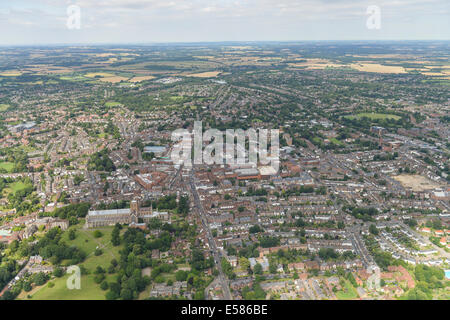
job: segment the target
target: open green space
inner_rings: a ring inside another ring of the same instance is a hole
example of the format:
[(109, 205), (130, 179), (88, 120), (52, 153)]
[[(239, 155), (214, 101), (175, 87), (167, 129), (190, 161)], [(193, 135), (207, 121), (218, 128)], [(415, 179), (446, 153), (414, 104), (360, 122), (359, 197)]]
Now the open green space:
[(105, 105), (107, 107), (113, 107), (120, 106), (121, 104), (121, 103), (113, 101), (108, 101), (110, 102), (106, 102)]
[[(69, 239), (69, 232), (65, 232), (61, 238), (68, 244), (76, 246), (82, 250), (87, 254), (86, 260), (78, 266), (84, 267), (88, 272), (88, 274), (83, 274), (81, 278), (81, 290), (69, 290), (66, 283), (70, 275), (66, 275), (60, 278), (53, 279), (49, 281), (55, 284), (51, 289), (47, 284), (39, 288), (34, 289), (29, 293), (20, 295), (18, 299), (45, 300), (94, 300), (105, 299), (106, 292), (101, 289), (99, 284), (94, 281), (95, 276), (94, 272), (98, 265), (107, 269), (112, 259), (119, 260), (120, 255), (119, 253), (120, 247), (114, 247), (111, 243), (111, 234), (113, 227), (107, 227), (96, 229), (101, 231), (103, 236), (99, 238), (94, 238), (94, 229), (83, 229), (82, 224), (69, 228), (76, 230), (76, 237), (73, 241)], [(115, 274), (106, 274), (106, 282), (113, 282)], [(103, 254), (99, 256), (94, 255), (96, 248), (102, 249)]]
[(0, 162), (0, 168), (6, 170), (8, 172), (12, 172), (12, 171), (14, 168), (14, 163), (5, 161), (4, 162)]
[(355, 115), (351, 115), (345, 116), (346, 118), (351, 119), (355, 119), (368, 118), (374, 120), (383, 120), (390, 119), (397, 120), (401, 119), (401, 117), (396, 115), (380, 113), (372, 113), (367, 112), (363, 113), (360, 113)]
[(24, 189), (30, 185), (21, 181), (18, 181), (13, 183), (9, 186), (11, 190), (11, 191), (15, 193), (16, 192)]
[(2, 112), (7, 111), (10, 107), (10, 105), (6, 104), (0, 104), (0, 112)]
[(336, 295), (339, 300), (349, 300), (354, 299), (358, 297), (358, 295), (355, 289), (351, 284), (349, 281), (345, 280), (345, 282), (344, 289), (340, 291), (336, 292)]

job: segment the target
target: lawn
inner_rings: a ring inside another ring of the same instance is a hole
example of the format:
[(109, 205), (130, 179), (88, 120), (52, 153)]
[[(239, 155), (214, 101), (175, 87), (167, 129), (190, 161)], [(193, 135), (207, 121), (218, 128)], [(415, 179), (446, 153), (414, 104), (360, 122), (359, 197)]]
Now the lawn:
[(10, 162), (0, 162), (0, 168), (1, 168), (7, 171), (8, 172), (12, 172), (12, 171), (14, 168), (14, 163)]
[[(56, 285), (52, 288), (49, 288), (47, 284), (31, 292), (31, 300), (105, 300), (105, 291), (101, 290), (99, 285), (95, 283), (93, 274), (89, 275), (83, 275), (81, 278), (81, 288), (78, 290), (69, 290), (67, 287), (67, 281), (70, 275), (66, 275), (60, 278), (50, 280)], [(29, 293), (23, 294), (18, 298), (27, 299)]]
[[(109, 265), (109, 262), (114, 255), (118, 260), (119, 256), (118, 251), (119, 251), (118, 247), (112, 246), (111, 241), (111, 233), (114, 227), (107, 227), (95, 229), (83, 229), (81, 224), (70, 227), (76, 230), (76, 238), (73, 240), (69, 240), (68, 236), (68, 232), (65, 232), (61, 238), (69, 245), (74, 245), (83, 250), (87, 254), (89, 259), (82, 263), (86, 267), (89, 269), (89, 265), (86, 265), (92, 260), (104, 260), (103, 255), (109, 256), (110, 258), (106, 267)], [(97, 246), (103, 249), (104, 253), (102, 256), (96, 257), (93, 254)], [(95, 230), (100, 230), (104, 235), (100, 238), (95, 238), (93, 234)]]
[(343, 145), (345, 144), (341, 141), (335, 138), (331, 138), (330, 141), (331, 143), (342, 146)]
[(356, 291), (353, 287), (349, 281), (345, 280), (345, 286), (344, 290), (343, 290), (336, 292), (336, 295), (339, 300), (349, 300), (354, 299), (358, 297), (358, 295)]
[(373, 120), (383, 120), (390, 119), (397, 120), (401, 119), (401, 117), (396, 115), (379, 113), (371, 113), (367, 112), (365, 113), (360, 113), (356, 115), (352, 115), (346, 116), (346, 118), (351, 119), (360, 119), (365, 117), (370, 119)]
[(110, 102), (106, 102), (105, 105), (107, 107), (114, 107), (122, 105), (120, 104), (122, 103), (111, 101)]
[(3, 196), (7, 196), (10, 192), (14, 193), (20, 190), (22, 190), (31, 185), (20, 181), (15, 181), (17, 182), (10, 183), (7, 188), (3, 189)]
[(10, 107), (10, 105), (6, 104), (0, 104), (0, 112), (2, 112), (7, 111)]
[(10, 188), (13, 193), (14, 191), (14, 193), (20, 190), (22, 190), (31, 185), (30, 184), (25, 183), (21, 181), (17, 181), (9, 185), (9, 189)]
[[(30, 295), (32, 300), (101, 300), (105, 299), (106, 291), (101, 290), (99, 284), (95, 283), (94, 279), (95, 275), (94, 272), (97, 266), (101, 266), (105, 269), (107, 269), (112, 259), (119, 260), (120, 256), (119, 252), (120, 248), (112, 246), (111, 241), (111, 234), (113, 227), (98, 228), (104, 235), (100, 238), (95, 238), (93, 235), (95, 229), (83, 229), (83, 224), (69, 227), (76, 230), (76, 238), (73, 240), (69, 240), (67, 231), (63, 234), (62, 239), (69, 245), (74, 245), (83, 250), (87, 255), (86, 260), (80, 264), (88, 270), (89, 274), (81, 276), (81, 290), (68, 290), (66, 284), (69, 274), (49, 281), (55, 284), (54, 288), (49, 288), (47, 284), (38, 288), (34, 288), (31, 292), (27, 293), (22, 292), (18, 299), (28, 299), (27, 296)], [(113, 282), (115, 278), (116, 274), (106, 274), (106, 278), (107, 282)], [(97, 247), (103, 249), (103, 254), (95, 257), (94, 252)]]

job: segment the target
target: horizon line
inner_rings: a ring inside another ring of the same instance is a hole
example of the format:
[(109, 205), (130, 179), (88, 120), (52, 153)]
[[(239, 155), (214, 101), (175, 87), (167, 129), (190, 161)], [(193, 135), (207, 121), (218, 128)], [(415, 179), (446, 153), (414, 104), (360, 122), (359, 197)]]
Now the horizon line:
[(51, 46), (102, 46), (113, 45), (117, 46), (132, 45), (148, 46), (153, 45), (160, 45), (193, 44), (212, 44), (235, 43), (297, 43), (320, 42), (450, 42), (450, 39), (344, 39), (320, 39), (316, 40), (245, 40), (201, 41), (183, 41), (151, 42), (92, 42), (66, 43), (62, 42), (56, 43), (47, 43), (25, 44), (0, 44), (0, 47), (28, 47)]

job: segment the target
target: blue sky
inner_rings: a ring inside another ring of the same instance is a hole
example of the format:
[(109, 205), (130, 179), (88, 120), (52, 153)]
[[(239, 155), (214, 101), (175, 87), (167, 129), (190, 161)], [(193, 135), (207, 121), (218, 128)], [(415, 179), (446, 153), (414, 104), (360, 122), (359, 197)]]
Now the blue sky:
[[(62, 44), (67, 43), (137, 43), (170, 42), (232, 41), (272, 41), (309, 40), (442, 40), (450, 40), (450, 0), (12, 0), (0, 0), (0, 45)], [(366, 11), (369, 5), (377, 5), (381, 11), (381, 29), (371, 30), (366, 27), (367, 16)], [(78, 5), (81, 10), (81, 29), (71, 30), (66, 27), (68, 5)]]

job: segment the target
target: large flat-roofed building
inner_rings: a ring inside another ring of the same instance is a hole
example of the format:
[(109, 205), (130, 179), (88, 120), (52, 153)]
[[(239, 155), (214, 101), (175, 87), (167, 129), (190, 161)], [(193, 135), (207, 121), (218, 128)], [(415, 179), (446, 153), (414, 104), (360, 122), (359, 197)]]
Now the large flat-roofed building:
[(144, 149), (144, 153), (152, 153), (157, 157), (161, 157), (166, 151), (166, 147), (164, 146), (145, 146)]
[(240, 180), (261, 179), (261, 176), (259, 171), (255, 168), (246, 168), (244, 169), (237, 169), (234, 171), (237, 176), (237, 179)]
[(135, 176), (135, 180), (144, 188), (149, 191), (150, 190), (155, 186), (159, 184), (168, 176), (167, 173), (163, 172), (155, 171), (157, 172), (153, 172), (144, 174), (139, 174)]
[(260, 174), (262, 178), (266, 178), (277, 175), (277, 170), (271, 166), (263, 166), (258, 168)]
[(87, 228), (93, 228), (105, 226), (111, 226), (117, 224), (129, 224), (133, 223), (137, 224), (141, 218), (144, 222), (148, 222), (153, 219), (169, 220), (169, 214), (166, 212), (161, 212), (153, 211), (153, 207), (144, 208), (140, 207), (139, 202), (135, 200), (133, 200), (130, 205), (130, 208), (121, 209), (103, 210), (97, 210), (89, 211), (86, 220), (86, 224)]

